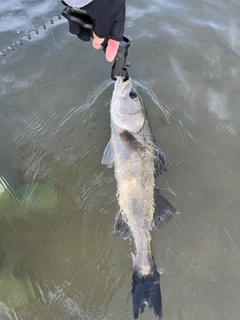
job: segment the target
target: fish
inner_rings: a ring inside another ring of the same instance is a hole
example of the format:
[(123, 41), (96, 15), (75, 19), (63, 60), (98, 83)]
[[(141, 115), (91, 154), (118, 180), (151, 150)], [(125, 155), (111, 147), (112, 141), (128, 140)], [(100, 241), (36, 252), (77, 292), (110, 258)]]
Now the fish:
[(155, 185), (155, 177), (166, 170), (166, 158), (153, 137), (146, 111), (140, 97), (134, 87), (133, 81), (130, 77), (126, 82), (123, 77), (117, 77), (113, 91), (110, 109), (111, 137), (103, 153), (102, 164), (112, 167), (114, 166), (114, 172), (117, 183), (117, 196), (120, 209), (116, 215), (113, 236), (119, 236), (125, 239), (131, 237), (134, 241), (136, 252), (132, 256), (132, 306), (133, 318), (137, 319), (144, 310), (145, 306), (152, 308), (156, 317), (162, 319), (162, 302), (160, 284), (160, 276), (152, 254), (151, 245), (151, 230), (158, 229), (169, 221), (173, 216), (176, 210), (161, 194), (159, 189)]

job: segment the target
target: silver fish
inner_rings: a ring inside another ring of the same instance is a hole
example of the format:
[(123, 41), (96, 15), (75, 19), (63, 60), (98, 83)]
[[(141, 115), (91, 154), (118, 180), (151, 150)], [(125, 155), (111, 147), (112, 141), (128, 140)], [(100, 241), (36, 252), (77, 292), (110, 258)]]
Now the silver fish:
[(132, 293), (133, 315), (134, 319), (138, 318), (139, 312), (143, 312), (146, 305), (153, 308), (156, 317), (162, 318), (162, 306), (160, 286), (160, 277), (153, 259), (150, 242), (151, 242), (151, 236), (150, 232), (153, 228), (157, 229), (171, 219), (176, 209), (160, 194), (159, 189), (155, 187), (155, 176), (165, 168), (164, 165), (166, 161), (165, 157), (161, 150), (157, 147), (151, 131), (147, 115), (140, 98), (137, 93), (133, 88), (133, 83), (131, 78), (124, 82), (123, 78), (118, 77), (115, 83), (111, 104), (111, 138), (104, 151), (102, 162), (110, 167), (114, 165), (115, 176), (118, 187), (117, 193), (120, 209), (116, 216), (113, 236), (119, 235), (126, 240), (130, 235), (134, 240), (136, 249), (136, 253), (133, 258)]

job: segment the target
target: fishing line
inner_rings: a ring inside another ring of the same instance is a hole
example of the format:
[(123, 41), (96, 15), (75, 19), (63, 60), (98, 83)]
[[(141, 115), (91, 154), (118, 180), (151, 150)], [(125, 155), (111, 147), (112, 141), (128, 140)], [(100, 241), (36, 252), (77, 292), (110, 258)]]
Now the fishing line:
[[(0, 51), (0, 55), (2, 56), (6, 56), (7, 54), (7, 50), (15, 51), (15, 46), (16, 44), (23, 45), (24, 43), (23, 38), (27, 38), (27, 40), (32, 40), (31, 33), (33, 33), (37, 35), (39, 35), (39, 29), (42, 28), (45, 30), (47, 30), (47, 24), (48, 26), (50, 22), (51, 25), (53, 25), (58, 21), (62, 19), (61, 13), (64, 11), (62, 10), (57, 14), (52, 15), (50, 19), (46, 19), (43, 23), (42, 25), (37, 25), (35, 29), (33, 29), (29, 30), (26, 34), (22, 34), (19, 38), (20, 39), (14, 39), (11, 44), (12, 45), (6, 45), (4, 46), (2, 51)], [(54, 19), (57, 18), (58, 18), (58, 20)]]
[(163, 113), (168, 124), (170, 124), (170, 111), (168, 107), (162, 103), (160, 103), (154, 92), (146, 86), (142, 84), (136, 80), (134, 80), (134, 83), (138, 86), (144, 91), (148, 93), (152, 100), (159, 108)]

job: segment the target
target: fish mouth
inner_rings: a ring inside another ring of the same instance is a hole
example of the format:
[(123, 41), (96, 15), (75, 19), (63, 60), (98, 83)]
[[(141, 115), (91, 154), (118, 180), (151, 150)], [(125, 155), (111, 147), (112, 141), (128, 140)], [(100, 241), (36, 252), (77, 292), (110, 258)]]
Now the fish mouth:
[(117, 90), (119, 94), (120, 95), (125, 96), (125, 92), (130, 85), (132, 88), (132, 79), (130, 78), (127, 80), (125, 82), (123, 77), (117, 77), (117, 79), (115, 83), (115, 90)]

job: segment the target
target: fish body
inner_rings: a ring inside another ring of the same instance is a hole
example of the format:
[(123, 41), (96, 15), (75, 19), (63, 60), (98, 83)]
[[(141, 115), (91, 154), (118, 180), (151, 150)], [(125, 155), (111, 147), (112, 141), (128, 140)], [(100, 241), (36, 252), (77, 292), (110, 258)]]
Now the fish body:
[(118, 77), (115, 83), (111, 104), (111, 138), (104, 152), (102, 163), (110, 167), (114, 165), (115, 176), (118, 188), (117, 193), (119, 205), (120, 209), (116, 217), (113, 235), (119, 235), (125, 239), (131, 236), (134, 241), (136, 252), (133, 258), (132, 292), (133, 314), (134, 319), (138, 319), (139, 311), (142, 313), (146, 305), (153, 307), (156, 317), (162, 318), (162, 306), (159, 276), (151, 251), (151, 236), (150, 231), (154, 228), (158, 228), (165, 223), (173, 216), (175, 209), (166, 199), (162, 197), (159, 191), (155, 186), (155, 175), (164, 168), (165, 161), (165, 156), (157, 146), (153, 137), (147, 115), (140, 98), (133, 87), (133, 83), (131, 78), (124, 82), (123, 78)]

